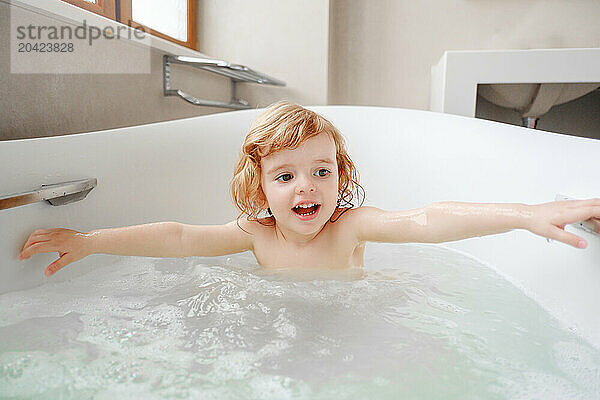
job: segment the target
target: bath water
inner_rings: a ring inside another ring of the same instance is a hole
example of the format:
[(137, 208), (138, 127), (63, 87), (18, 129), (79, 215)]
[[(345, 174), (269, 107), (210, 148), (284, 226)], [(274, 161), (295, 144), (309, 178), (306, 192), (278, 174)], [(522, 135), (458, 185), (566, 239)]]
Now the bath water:
[(600, 352), (554, 320), (545, 310), (492, 270), (469, 257), (437, 245), (368, 244), (364, 269), (337, 272), (309, 271), (267, 271), (259, 268), (251, 254), (213, 258), (162, 259), (127, 257), (67, 282), (50, 282), (42, 287), (0, 295), (0, 398), (93, 399), (366, 399), (600, 399)]

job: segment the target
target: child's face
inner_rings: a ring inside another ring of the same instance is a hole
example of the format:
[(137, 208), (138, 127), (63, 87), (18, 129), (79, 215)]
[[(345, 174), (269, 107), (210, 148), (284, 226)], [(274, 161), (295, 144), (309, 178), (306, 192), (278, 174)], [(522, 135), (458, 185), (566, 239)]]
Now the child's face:
[[(272, 154), (261, 159), (261, 185), (266, 198), (267, 204), (276, 220), (278, 227), (300, 234), (313, 234), (319, 231), (329, 219), (335, 210), (337, 201), (339, 181), (334, 140), (327, 133), (322, 133), (307, 140), (295, 149), (286, 149)], [(301, 205), (312, 205), (316, 205), (307, 208), (297, 207)]]

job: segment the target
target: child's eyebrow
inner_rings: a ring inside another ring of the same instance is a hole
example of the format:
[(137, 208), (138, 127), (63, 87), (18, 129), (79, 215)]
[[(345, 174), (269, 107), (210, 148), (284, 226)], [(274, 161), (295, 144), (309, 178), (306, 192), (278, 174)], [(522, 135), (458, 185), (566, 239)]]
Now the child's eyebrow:
[(319, 163), (334, 164), (336, 163), (329, 158), (323, 158), (321, 159), (314, 160), (314, 162)]
[[(294, 166), (291, 164), (282, 164), (271, 169), (265, 174), (270, 175), (278, 171), (278, 170), (285, 169), (289, 168)], [(315, 163), (322, 163), (334, 165), (336, 163), (329, 158), (322, 158), (312, 161)]]

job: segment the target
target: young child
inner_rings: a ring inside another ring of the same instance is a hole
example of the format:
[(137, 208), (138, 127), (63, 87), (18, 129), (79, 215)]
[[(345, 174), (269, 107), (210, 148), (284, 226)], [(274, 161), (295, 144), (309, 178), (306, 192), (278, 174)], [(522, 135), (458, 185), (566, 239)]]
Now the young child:
[(236, 166), (232, 184), (233, 199), (242, 214), (229, 224), (195, 226), (172, 222), (165, 222), (111, 229), (100, 229), (85, 233), (64, 229), (43, 229), (33, 232), (23, 247), (19, 259), (26, 259), (37, 253), (58, 252), (60, 257), (46, 268), (45, 274), (49, 276), (69, 264), (93, 253), (161, 257), (216, 256), (252, 250), (260, 266), (294, 268), (345, 268), (363, 265), (365, 242), (443, 242), (522, 229), (581, 248), (587, 247), (584, 239), (563, 230), (566, 224), (591, 219), (596, 231), (600, 232), (600, 199), (554, 202), (536, 205), (516, 204), (484, 204), (449, 202), (437, 202), (422, 208), (405, 211), (386, 211), (373, 207), (353, 206), (351, 202), (359, 197), (358, 173), (345, 148), (343, 137), (331, 123), (317, 113), (287, 102), (279, 102), (270, 106), (253, 124), (242, 146), (242, 153)]

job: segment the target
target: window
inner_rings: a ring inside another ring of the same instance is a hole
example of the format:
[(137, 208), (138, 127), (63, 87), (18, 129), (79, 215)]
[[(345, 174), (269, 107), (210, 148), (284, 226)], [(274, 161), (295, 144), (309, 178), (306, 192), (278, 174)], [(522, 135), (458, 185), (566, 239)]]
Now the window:
[(116, 1), (114, 0), (62, 0), (64, 1), (100, 15), (104, 16), (111, 19), (116, 20)]
[(127, 25), (139, 28), (154, 35), (197, 51), (197, 15), (196, 0), (61, 0), (66, 2)]

